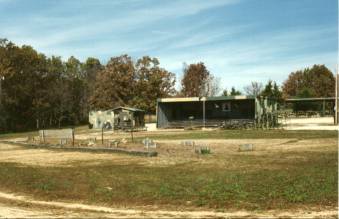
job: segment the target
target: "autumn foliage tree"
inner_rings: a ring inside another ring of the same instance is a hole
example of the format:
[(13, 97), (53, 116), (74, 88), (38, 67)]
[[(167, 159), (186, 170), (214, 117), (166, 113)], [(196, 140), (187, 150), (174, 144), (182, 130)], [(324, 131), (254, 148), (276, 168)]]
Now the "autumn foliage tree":
[(335, 80), (334, 76), (330, 70), (324, 65), (314, 65), (312, 68), (308, 68), (291, 73), (288, 78), (283, 85), (283, 95), (285, 98), (292, 97), (296, 97), (303, 90), (307, 88), (312, 97), (330, 97), (334, 96), (334, 92)]
[(138, 59), (135, 65), (136, 73), (136, 79), (135, 94), (133, 100), (133, 105), (144, 110), (149, 113), (155, 113), (156, 105), (156, 99), (159, 98), (167, 97), (175, 93), (174, 84), (175, 86), (175, 78), (174, 74), (162, 68), (160, 68), (158, 59), (149, 57), (150, 56), (145, 56), (139, 59)]
[[(88, 123), (88, 111), (95, 109), (105, 110), (119, 106), (132, 106), (140, 108), (149, 113), (155, 113), (156, 99), (176, 95), (174, 74), (161, 67), (158, 59), (147, 56), (134, 60), (129, 55), (123, 55), (111, 58), (106, 65), (102, 65), (98, 59), (91, 57), (83, 62), (72, 56), (65, 61), (56, 56), (48, 57), (26, 45), (18, 46), (11, 42), (0, 38), (0, 131), (16, 131), (36, 128), (59, 127), (66, 125), (71, 126)], [(285, 97), (328, 97), (334, 95), (335, 80), (333, 74), (323, 65), (314, 65), (313, 67), (291, 73), (283, 85), (283, 92)], [(183, 96), (211, 96), (216, 95), (220, 92), (219, 80), (210, 73), (203, 62), (185, 66), (183, 78), (181, 82), (182, 88), (179, 94)], [(281, 94), (278, 86), (270, 81), (265, 87), (262, 95), (280, 98)], [(239, 91), (232, 87), (229, 95), (240, 95)], [(259, 86), (252, 85), (250, 92), (257, 93)], [(229, 94), (225, 90), (224, 95)]]
[(180, 93), (184, 96), (189, 97), (198, 97), (203, 96), (206, 92), (206, 86), (209, 80), (210, 74), (205, 65), (203, 62), (200, 62), (196, 64), (191, 64), (187, 66), (184, 67), (184, 74), (181, 83), (182, 88)]
[(134, 63), (130, 56), (124, 55), (117, 57), (113, 57), (104, 68), (104, 69), (97, 74), (95, 89), (92, 97), (91, 98), (91, 107), (94, 109), (108, 109), (120, 106), (132, 106), (140, 108), (144, 110), (148, 113), (155, 113), (156, 99), (169, 96), (175, 92), (174, 87), (175, 81), (174, 74), (169, 72), (164, 69), (159, 67), (159, 63), (158, 59), (145, 56), (139, 59)]
[(15, 131), (35, 128), (60, 127), (64, 125), (75, 125), (88, 123), (88, 114), (91, 109), (105, 110), (118, 106), (132, 106), (141, 108), (150, 113), (155, 113), (156, 98), (166, 97), (175, 93), (174, 85), (175, 81), (174, 74), (160, 67), (158, 59), (145, 56), (134, 62), (130, 56), (126, 55), (111, 58), (104, 67), (98, 59), (91, 57), (83, 62), (72, 56), (65, 61), (56, 56), (48, 57), (29, 46), (19, 46), (0, 38), (0, 131)]
[[(63, 61), (60, 57), (53, 56), (48, 58), (43, 54), (38, 52), (29, 46), (18, 46), (6, 40), (0, 39), (0, 122), (0, 131), (14, 131), (31, 129), (36, 128), (59, 127), (63, 125), (77, 125), (88, 121), (88, 107), (87, 107), (89, 88), (93, 82), (88, 75), (93, 74), (95, 70), (89, 65), (80, 61), (74, 57), (70, 57), (67, 61)], [(99, 62), (94, 65), (98, 66)]]
[(123, 106), (128, 105), (132, 101), (135, 90), (135, 78), (136, 78), (134, 65), (132, 60), (130, 56), (126, 55), (121, 56), (117, 57), (112, 57), (105, 67), (97, 74), (94, 91), (91, 97), (91, 108), (104, 110), (111, 109), (118, 106)]

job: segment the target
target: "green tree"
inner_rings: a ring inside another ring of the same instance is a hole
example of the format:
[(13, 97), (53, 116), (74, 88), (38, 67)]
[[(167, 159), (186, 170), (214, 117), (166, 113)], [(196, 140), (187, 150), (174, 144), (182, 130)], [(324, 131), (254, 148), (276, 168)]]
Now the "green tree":
[(282, 93), (279, 88), (277, 84), (271, 80), (269, 80), (267, 84), (265, 86), (264, 90), (262, 91), (260, 95), (263, 96), (275, 99), (279, 101), (282, 99)]
[(226, 89), (224, 89), (222, 93), (222, 96), (228, 96), (228, 90)]
[(272, 80), (269, 80), (267, 84), (265, 86), (262, 92), (261, 93), (262, 96), (269, 97), (273, 97), (273, 84)]
[[(314, 110), (318, 110), (318, 105), (315, 103), (310, 102), (306, 102), (300, 101), (302, 102), (295, 102), (293, 105), (293, 111), (303, 111)], [(299, 90), (296, 96), (296, 97), (301, 98), (310, 98), (315, 96), (315, 92), (314, 90), (310, 88), (304, 87)]]
[(95, 85), (97, 74), (103, 70), (103, 67), (98, 59), (89, 56), (83, 65), (83, 69), (85, 77), (84, 82), (84, 94), (83, 94), (85, 102), (83, 104), (84, 112), (87, 116), (91, 108), (91, 104), (90, 100), (91, 94), (92, 96), (95, 91)]
[(72, 110), (72, 96), (70, 92), (71, 88), (70, 78), (66, 75), (66, 64), (60, 59), (62, 58), (53, 56), (48, 59), (49, 67), (49, 73), (51, 77), (51, 83), (49, 89), (49, 98), (52, 104), (53, 124), (54, 125), (60, 128), (62, 124), (63, 125), (70, 124), (71, 117), (69, 112), (73, 111)]
[(79, 60), (72, 56), (65, 62), (66, 68), (67, 83), (67, 87), (69, 94), (70, 100), (68, 103), (70, 107), (70, 111), (68, 113), (68, 118), (69, 122), (76, 125), (87, 120), (88, 112), (85, 106), (87, 102), (84, 95), (86, 90), (85, 83), (86, 78), (83, 69), (83, 64)]
[(280, 103), (282, 100), (282, 92), (279, 87), (276, 83), (275, 81), (273, 87), (273, 93), (272, 91), (273, 95), (273, 98), (277, 99)]
[(242, 95), (242, 93), (234, 88), (233, 86), (231, 89), (230, 96)]

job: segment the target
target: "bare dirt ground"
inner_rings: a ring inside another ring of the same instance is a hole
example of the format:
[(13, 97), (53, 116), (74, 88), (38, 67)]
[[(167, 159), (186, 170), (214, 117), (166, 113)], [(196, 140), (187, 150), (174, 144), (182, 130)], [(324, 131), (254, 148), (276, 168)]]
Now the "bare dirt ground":
[[(21, 196), (0, 192), (0, 217), (11, 218), (81, 218), (161, 218), (274, 218), (337, 218), (337, 209), (313, 209), (306, 212), (301, 210), (289, 211), (291, 212), (273, 210), (262, 212), (235, 211), (231, 212), (199, 211), (176, 211), (154, 210), (141, 210), (103, 207), (103, 206), (88, 205), (76, 203), (56, 202), (50, 202), (35, 200), (29, 197)], [(11, 205), (7, 203), (11, 201)]]
[(293, 118), (283, 119), (279, 122), (283, 124), (285, 130), (338, 130), (338, 126), (334, 126), (334, 118), (332, 117), (317, 117), (311, 118), (313, 117), (309, 118)]

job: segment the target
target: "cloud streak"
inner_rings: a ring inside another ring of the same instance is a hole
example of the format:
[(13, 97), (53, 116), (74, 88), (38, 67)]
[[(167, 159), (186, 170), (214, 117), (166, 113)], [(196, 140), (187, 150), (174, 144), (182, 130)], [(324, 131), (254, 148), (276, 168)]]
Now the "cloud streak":
[[(144, 55), (158, 56), (162, 66), (176, 73), (180, 77), (183, 62), (191, 63), (201, 61), (205, 62), (211, 72), (222, 78), (224, 86), (229, 86), (230, 81), (241, 88), (252, 80), (266, 81), (270, 78), (282, 82), (290, 71), (315, 64), (326, 64), (333, 69), (337, 60), (336, 54), (338, 45), (337, 11), (331, 9), (336, 5), (323, 5), (322, 1), (292, 0), (281, 1), (275, 0), (257, 2), (250, 0), (219, 0), (209, 1), (199, 0), (189, 1), (185, 0), (161, 1), (150, 0), (84, 1), (43, 1), (37, 0), (33, 2), (0, 0), (0, 21), (1, 37), (5, 37), (19, 44), (30, 44), (40, 51), (50, 55), (60, 55), (65, 59), (73, 55), (83, 60), (89, 56), (99, 57), (103, 62), (113, 56), (127, 53), (135, 58)], [(260, 5), (265, 6), (261, 10)]]

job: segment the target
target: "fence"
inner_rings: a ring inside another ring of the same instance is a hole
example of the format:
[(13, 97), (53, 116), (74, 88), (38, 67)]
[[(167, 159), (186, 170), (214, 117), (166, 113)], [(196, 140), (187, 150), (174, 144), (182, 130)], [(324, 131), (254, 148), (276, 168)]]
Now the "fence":
[(44, 142), (48, 139), (71, 139), (72, 141), (73, 146), (74, 144), (74, 129), (56, 129), (52, 130), (53, 129), (49, 130), (39, 130), (39, 134), (40, 140), (42, 140)]

